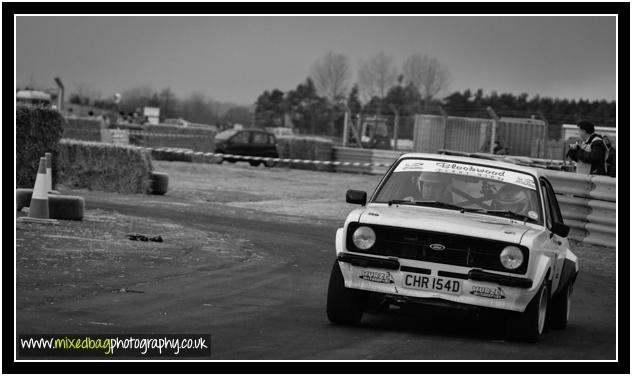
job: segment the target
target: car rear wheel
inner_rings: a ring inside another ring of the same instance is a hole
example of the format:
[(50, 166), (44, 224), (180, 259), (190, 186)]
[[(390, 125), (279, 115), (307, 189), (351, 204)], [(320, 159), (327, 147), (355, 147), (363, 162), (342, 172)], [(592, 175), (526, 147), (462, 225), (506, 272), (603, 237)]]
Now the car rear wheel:
[(570, 280), (557, 296), (552, 300), (550, 318), (550, 326), (554, 329), (565, 329), (570, 318), (571, 304), (571, 300), (574, 281)]
[(359, 325), (363, 314), (363, 302), (365, 295), (362, 291), (344, 287), (344, 279), (338, 261), (335, 261), (331, 273), (328, 290), (327, 301), (327, 315), (330, 322), (341, 325)]
[(266, 167), (270, 168), (275, 166), (276, 164), (276, 162), (272, 161), (264, 161), (264, 163), (265, 167)]
[(261, 162), (259, 161), (249, 161), (249, 163), (250, 165), (255, 167), (259, 166)]
[(545, 329), (546, 318), (549, 307), (549, 299), (550, 291), (549, 284), (546, 280), (527, 307), (525, 311), (513, 320), (508, 320), (510, 335), (513, 339), (526, 342), (537, 342)]

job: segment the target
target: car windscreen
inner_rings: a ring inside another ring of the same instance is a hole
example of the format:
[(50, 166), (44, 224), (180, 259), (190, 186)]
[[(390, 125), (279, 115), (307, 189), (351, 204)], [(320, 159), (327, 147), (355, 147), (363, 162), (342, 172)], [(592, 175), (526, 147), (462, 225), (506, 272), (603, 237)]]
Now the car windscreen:
[(381, 185), (372, 202), (378, 203), (403, 204), (438, 207), (512, 218), (542, 224), (542, 215), (534, 177), (525, 173), (468, 163), (420, 159), (403, 159)]
[(239, 131), (235, 130), (226, 130), (215, 135), (215, 139), (221, 140), (225, 140), (236, 134)]

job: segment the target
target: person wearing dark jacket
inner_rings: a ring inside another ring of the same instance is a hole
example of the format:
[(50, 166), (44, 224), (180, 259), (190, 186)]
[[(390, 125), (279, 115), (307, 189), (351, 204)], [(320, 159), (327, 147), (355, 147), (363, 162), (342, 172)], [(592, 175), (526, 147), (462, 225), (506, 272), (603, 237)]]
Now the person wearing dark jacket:
[(606, 169), (607, 175), (612, 177), (616, 177), (616, 149), (612, 146), (611, 141), (607, 135), (602, 136), (606, 149)]
[(581, 174), (602, 175), (606, 175), (606, 148), (601, 137), (594, 133), (594, 126), (591, 122), (585, 121), (580, 121), (577, 125), (579, 128), (579, 135), (582, 142), (571, 145), (567, 155), (573, 161), (577, 162), (576, 172)]

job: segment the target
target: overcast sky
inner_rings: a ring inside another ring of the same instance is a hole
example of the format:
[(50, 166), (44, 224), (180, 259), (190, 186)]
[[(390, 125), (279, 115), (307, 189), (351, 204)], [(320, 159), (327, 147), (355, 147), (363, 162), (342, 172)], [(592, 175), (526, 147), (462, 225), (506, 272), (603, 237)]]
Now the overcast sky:
[(382, 51), (392, 56), (399, 70), (405, 58), (414, 53), (425, 53), (442, 61), (451, 73), (448, 92), (482, 88), (487, 95), (492, 91), (575, 99), (614, 100), (616, 87), (616, 17), (594, 16), (560, 17), (555, 16), (481, 17), (470, 16), (386, 17), (332, 17), (297, 16), (283, 17), (177, 17), (173, 16), (147, 17), (100, 16), (54, 17), (18, 16), (16, 20), (16, 84), (20, 87), (32, 83), (41, 88), (55, 88), (54, 77), (59, 76), (72, 94), (77, 84), (86, 85), (106, 97), (136, 86), (149, 86), (157, 91), (168, 86), (181, 98), (197, 91), (217, 101), (250, 104), (265, 90), (279, 89), (285, 91), (293, 89), (307, 78), (311, 65), (330, 50), (349, 56), (355, 83), (359, 63)]

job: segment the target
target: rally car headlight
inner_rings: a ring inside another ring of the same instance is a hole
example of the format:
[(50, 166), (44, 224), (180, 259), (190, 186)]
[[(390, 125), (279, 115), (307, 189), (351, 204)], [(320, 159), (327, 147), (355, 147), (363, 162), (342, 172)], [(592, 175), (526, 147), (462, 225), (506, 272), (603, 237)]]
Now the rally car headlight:
[(506, 246), (500, 254), (500, 260), (502, 265), (506, 268), (512, 270), (516, 269), (521, 266), (524, 260), (524, 256), (522, 252), (518, 247), (512, 246)]
[(358, 249), (366, 250), (370, 248), (375, 244), (376, 236), (374, 231), (369, 227), (365, 226), (361, 226), (355, 230), (352, 237), (353, 243)]

